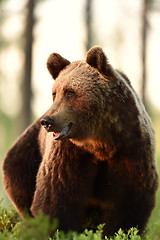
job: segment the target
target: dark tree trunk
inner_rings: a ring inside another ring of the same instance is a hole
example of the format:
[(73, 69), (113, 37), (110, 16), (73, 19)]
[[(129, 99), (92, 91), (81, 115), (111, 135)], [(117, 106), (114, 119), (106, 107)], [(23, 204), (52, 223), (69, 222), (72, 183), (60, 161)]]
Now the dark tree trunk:
[(33, 36), (34, 16), (34, 8), (35, 0), (28, 0), (27, 6), (26, 21), (24, 45), (24, 73), (22, 89), (22, 110), (21, 114), (22, 120), (22, 130), (23, 130), (30, 124), (31, 120), (31, 101), (32, 95), (31, 84), (32, 64), (32, 50)]
[(88, 51), (92, 46), (92, 8), (93, 0), (86, 0), (86, 7), (85, 11), (86, 19), (86, 50)]
[(149, 0), (143, 0), (142, 18), (142, 83), (141, 92), (143, 104), (147, 107), (146, 98), (146, 93), (147, 75), (147, 66), (146, 68), (147, 62), (147, 46), (148, 28), (148, 16), (149, 4)]

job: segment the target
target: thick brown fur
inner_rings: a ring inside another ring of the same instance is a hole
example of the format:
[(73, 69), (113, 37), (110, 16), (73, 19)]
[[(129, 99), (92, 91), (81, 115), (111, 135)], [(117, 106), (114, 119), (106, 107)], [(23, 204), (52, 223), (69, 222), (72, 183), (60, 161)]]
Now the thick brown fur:
[[(87, 54), (86, 60), (78, 61), (71, 63), (54, 52), (48, 59), (47, 66), (52, 76), (56, 79), (52, 89), (53, 97), (53, 105), (43, 116), (43, 125), (48, 118), (50, 124), (45, 126), (48, 132), (40, 124), (40, 118), (27, 129), (8, 152), (3, 164), (4, 184), (9, 196), (21, 215), (25, 216), (26, 212), (34, 216), (38, 215), (40, 209), (52, 219), (56, 217), (59, 221), (59, 228), (66, 231), (71, 230), (82, 231), (84, 227), (92, 228), (101, 223), (105, 223), (104, 234), (111, 235), (120, 228), (127, 229), (131, 227), (138, 227), (140, 231), (144, 230), (155, 203), (155, 195), (158, 184), (158, 177), (155, 159), (155, 138), (151, 123), (142, 103), (133, 89), (127, 77), (122, 73), (113, 69), (101, 48), (93, 47)], [(69, 131), (59, 140), (55, 140), (53, 133), (60, 133), (71, 122)]]

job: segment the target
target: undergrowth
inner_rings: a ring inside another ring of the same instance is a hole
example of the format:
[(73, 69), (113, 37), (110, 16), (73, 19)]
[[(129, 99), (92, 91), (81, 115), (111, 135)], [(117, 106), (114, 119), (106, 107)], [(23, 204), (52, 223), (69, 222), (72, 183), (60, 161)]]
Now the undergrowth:
[[(85, 229), (84, 233), (79, 234), (75, 232), (71, 232), (65, 233), (62, 231), (57, 230), (58, 224), (56, 220), (50, 223), (48, 216), (41, 214), (36, 218), (31, 218), (24, 220), (21, 219), (14, 208), (12, 207), (5, 208), (0, 205), (0, 240), (103, 240), (101, 239), (110, 240), (153, 240), (149, 236), (145, 235), (146, 236), (139, 236), (137, 228), (132, 228), (126, 233), (121, 229), (111, 237), (103, 237), (103, 231), (104, 223), (98, 226), (96, 231), (89, 230)], [(52, 238), (48, 236), (49, 234), (55, 232)]]

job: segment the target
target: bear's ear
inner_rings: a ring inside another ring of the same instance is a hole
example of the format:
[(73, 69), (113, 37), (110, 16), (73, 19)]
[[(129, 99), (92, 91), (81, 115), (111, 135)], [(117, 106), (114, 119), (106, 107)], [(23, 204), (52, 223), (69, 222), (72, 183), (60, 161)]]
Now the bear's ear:
[(88, 52), (86, 58), (86, 62), (91, 66), (97, 69), (100, 73), (106, 75), (104, 76), (113, 77), (115, 71), (114, 70), (110, 64), (109, 65), (108, 60), (102, 49), (102, 48), (95, 46), (96, 47), (92, 47)]
[(48, 58), (47, 63), (47, 67), (49, 72), (55, 80), (57, 78), (61, 70), (66, 67), (66, 66), (70, 64), (70, 62), (66, 59), (61, 56), (57, 53), (52, 53)]

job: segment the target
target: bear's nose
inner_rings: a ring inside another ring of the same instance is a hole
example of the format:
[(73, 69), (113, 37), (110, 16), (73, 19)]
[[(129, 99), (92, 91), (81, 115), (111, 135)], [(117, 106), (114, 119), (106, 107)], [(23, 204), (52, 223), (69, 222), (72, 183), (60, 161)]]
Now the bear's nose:
[(54, 121), (50, 118), (48, 117), (43, 117), (40, 121), (42, 126), (43, 126), (49, 131), (52, 126)]

